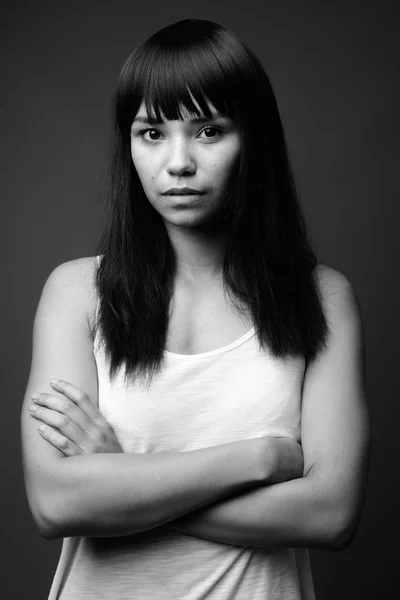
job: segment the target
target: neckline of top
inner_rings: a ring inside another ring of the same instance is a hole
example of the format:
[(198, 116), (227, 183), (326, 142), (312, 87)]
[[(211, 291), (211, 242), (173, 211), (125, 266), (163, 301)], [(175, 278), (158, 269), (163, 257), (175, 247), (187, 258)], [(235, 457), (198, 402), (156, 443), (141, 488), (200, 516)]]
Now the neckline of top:
[(256, 332), (254, 325), (250, 330), (238, 339), (222, 347), (212, 350), (205, 352), (193, 354), (184, 354), (171, 352), (167, 350), (164, 350), (164, 354), (170, 357), (186, 359), (194, 359), (214, 356), (228, 351), (233, 349), (237, 347), (245, 342), (252, 337)]
[[(167, 350), (164, 350), (164, 354), (169, 357), (187, 359), (194, 359), (213, 356), (224, 353), (237, 347), (244, 343), (254, 335), (256, 331), (254, 325), (250, 330), (238, 339), (222, 347), (209, 351), (200, 353), (192, 354), (184, 354), (171, 352)], [(102, 255), (96, 255), (97, 261), (100, 266), (100, 260), (102, 257)]]

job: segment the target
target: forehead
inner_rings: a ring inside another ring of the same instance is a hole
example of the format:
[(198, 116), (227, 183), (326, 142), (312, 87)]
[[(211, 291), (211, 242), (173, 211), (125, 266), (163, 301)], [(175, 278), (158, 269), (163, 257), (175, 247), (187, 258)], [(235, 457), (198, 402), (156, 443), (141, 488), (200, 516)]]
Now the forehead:
[[(148, 118), (149, 116), (147, 112), (146, 107), (144, 101), (142, 101), (135, 118)], [(183, 105), (181, 102), (179, 105), (180, 112), (184, 119), (189, 119), (194, 116), (194, 113), (190, 112), (188, 108)], [(214, 116), (219, 114), (217, 110), (211, 102), (207, 101), (207, 105), (209, 109)], [(201, 116), (203, 113), (198, 103), (191, 94), (193, 102), (197, 109)], [(166, 120), (165, 116), (162, 112), (163, 120)]]

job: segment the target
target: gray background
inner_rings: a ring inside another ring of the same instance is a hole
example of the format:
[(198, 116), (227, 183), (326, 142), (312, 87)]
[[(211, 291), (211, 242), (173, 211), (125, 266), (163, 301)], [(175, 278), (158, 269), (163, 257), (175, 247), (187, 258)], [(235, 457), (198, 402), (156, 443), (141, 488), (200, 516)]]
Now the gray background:
[(20, 453), (20, 409), (30, 368), (32, 325), (41, 290), (50, 271), (61, 262), (93, 254), (102, 219), (103, 163), (109, 128), (109, 105), (120, 68), (130, 52), (154, 31), (183, 18), (202, 18), (216, 21), (232, 29), (260, 57), (274, 86), (303, 203), (320, 261), (344, 273), (352, 283), (360, 300), (367, 338), (368, 396), (373, 425), (373, 453), (366, 503), (360, 527), (350, 548), (340, 553), (311, 550), (317, 597), (323, 600), (381, 598), (394, 594), (399, 540), (398, 393), (398, 353), (399, 325), (394, 308), (399, 305), (398, 252), (399, 199), (398, 194), (399, 138), (399, 22), (393, 1), (314, 2), (290, 0), (231, 2), (182, 2), (116, 2), (9, 2), (3, 22), (2, 163), (1, 229), (2, 257), (2, 398), (1, 439), (3, 443), (0, 506), (4, 536), (1, 581), (2, 598), (46, 599), (61, 547), (61, 541), (45, 541), (35, 527), (25, 498)]

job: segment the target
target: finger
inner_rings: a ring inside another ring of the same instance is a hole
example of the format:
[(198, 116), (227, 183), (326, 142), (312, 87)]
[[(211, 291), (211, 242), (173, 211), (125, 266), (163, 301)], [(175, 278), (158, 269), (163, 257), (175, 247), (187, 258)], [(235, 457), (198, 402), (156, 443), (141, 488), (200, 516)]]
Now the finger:
[(49, 381), (53, 388), (66, 396), (78, 406), (95, 422), (104, 422), (105, 419), (86, 392), (74, 385), (63, 380), (57, 380), (53, 379)]
[(85, 432), (88, 433), (93, 427), (93, 421), (84, 411), (67, 397), (57, 396), (52, 394), (40, 393), (30, 395), (35, 405), (39, 405), (68, 416)]
[(44, 425), (40, 425), (38, 428), (39, 433), (45, 440), (51, 444), (60, 451), (66, 456), (72, 456), (82, 454), (80, 448), (75, 445), (72, 441), (68, 439), (56, 430), (48, 426)]
[(83, 449), (87, 443), (87, 435), (82, 430), (77, 423), (72, 420), (68, 416), (46, 408), (42, 406), (30, 407), (30, 414), (36, 419), (57, 430), (61, 434), (79, 447)]

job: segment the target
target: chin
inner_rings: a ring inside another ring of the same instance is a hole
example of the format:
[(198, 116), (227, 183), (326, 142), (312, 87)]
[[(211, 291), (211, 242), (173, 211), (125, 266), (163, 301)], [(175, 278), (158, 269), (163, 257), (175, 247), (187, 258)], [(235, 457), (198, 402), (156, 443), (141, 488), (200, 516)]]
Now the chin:
[(171, 225), (178, 227), (183, 227), (192, 228), (202, 226), (200, 225), (205, 225), (211, 221), (212, 217), (208, 215), (203, 215), (195, 214), (194, 211), (187, 211), (185, 215), (182, 210), (182, 214), (175, 214), (174, 216), (164, 217), (164, 221), (166, 226)]

